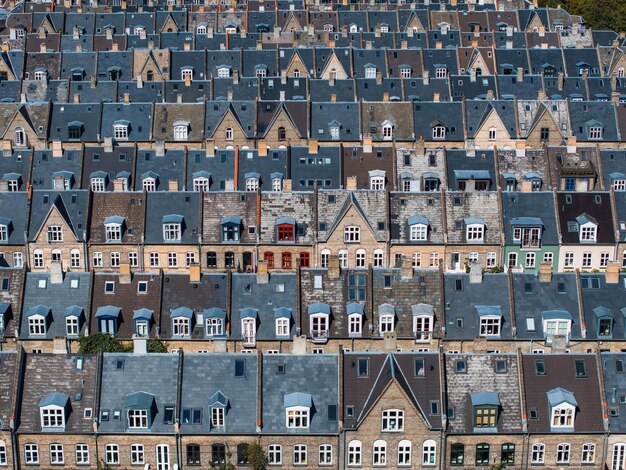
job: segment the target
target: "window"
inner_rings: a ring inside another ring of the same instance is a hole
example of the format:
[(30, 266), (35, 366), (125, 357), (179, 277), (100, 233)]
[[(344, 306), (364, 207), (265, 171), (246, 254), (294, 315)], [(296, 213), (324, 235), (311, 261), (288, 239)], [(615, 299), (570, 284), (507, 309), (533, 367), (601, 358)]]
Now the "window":
[(428, 226), (423, 224), (416, 224), (410, 226), (410, 241), (426, 241), (428, 232)]
[(116, 444), (106, 444), (105, 447), (105, 463), (114, 465), (118, 465), (120, 462), (119, 446)]
[(206, 255), (207, 263), (207, 268), (216, 268), (217, 266), (217, 253), (215, 252), (207, 252), (207, 257)]
[(211, 464), (216, 465), (224, 464), (226, 461), (226, 448), (224, 444), (213, 444), (211, 447)]
[(362, 250), (357, 250), (356, 255), (356, 266), (357, 268), (361, 268), (365, 267), (366, 255), (366, 251), (361, 249)]
[(477, 241), (484, 241), (484, 225), (480, 224), (469, 224), (466, 228), (466, 238), (468, 242)]
[(149, 261), (150, 267), (159, 267), (160, 263), (159, 258), (159, 253), (155, 252), (151, 252), (149, 255)]
[(585, 268), (590, 268), (592, 265), (592, 253), (590, 252), (585, 252), (583, 253), (582, 262), (582, 267)]
[(277, 318), (276, 321), (276, 336), (289, 336), (290, 328), (290, 320), (287, 318)]
[(279, 224), (277, 228), (278, 234), (278, 241), (294, 241), (295, 231), (293, 224)]
[(368, 79), (372, 79), (376, 78), (376, 73), (377, 71), (375, 67), (366, 67), (365, 70), (365, 78)]
[(109, 224), (105, 224), (105, 237), (107, 242), (114, 241), (121, 241), (122, 228), (122, 224), (118, 223), (111, 223)]
[(373, 445), (373, 465), (383, 466), (387, 464), (386, 457), (387, 443), (383, 440), (376, 440)]
[(182, 81), (191, 80), (193, 79), (193, 69), (189, 67), (187, 67), (181, 69), (181, 79)]
[(64, 452), (62, 444), (50, 444), (50, 464), (64, 464)]
[(489, 457), (490, 449), (489, 444), (481, 443), (476, 446), (476, 465), (489, 465)]
[(474, 428), (495, 428), (497, 425), (497, 420), (498, 410), (496, 406), (475, 406), (474, 409)]
[(36, 444), (25, 444), (25, 462), (28, 466), (28, 464), (39, 464), (39, 460), (38, 445)]
[(416, 341), (428, 341), (432, 338), (433, 324), (433, 316), (429, 315), (420, 315), (418, 316), (414, 316), (413, 320), (414, 328), (414, 336)]
[(233, 128), (231, 127), (229, 127), (225, 129), (225, 140), (227, 141), (231, 141), (234, 139), (234, 135)]
[(163, 223), (163, 239), (166, 241), (181, 241), (181, 223)]
[(385, 177), (383, 176), (374, 176), (370, 177), (370, 189), (373, 190), (384, 190), (385, 186)]
[(172, 323), (173, 327), (172, 334), (175, 336), (189, 336), (190, 332), (190, 319), (181, 317), (177, 317), (172, 319)]
[(382, 410), (382, 431), (403, 431), (404, 423), (404, 411), (397, 409), (391, 409), (387, 410)]
[(589, 132), (588, 130), (589, 136), (589, 140), (597, 140), (602, 139), (602, 127), (596, 126), (592, 126), (594, 127), (589, 127)]
[(156, 190), (156, 179), (152, 177), (147, 177), (142, 180), (142, 189), (147, 192), (152, 192)]
[(46, 322), (44, 317), (39, 315), (29, 317), (29, 335), (45, 335), (46, 331)]
[(360, 242), (360, 227), (356, 226), (348, 226), (344, 228), (344, 242), (349, 243), (353, 243)]
[(309, 415), (310, 409), (307, 407), (297, 406), (292, 407), (288, 407), (286, 410), (286, 424), (287, 428), (309, 428)]
[(407, 440), (401, 440), (398, 445), (398, 454), (397, 461), (399, 466), (411, 466), (411, 442)]
[(89, 445), (85, 444), (75, 444), (75, 460), (77, 465), (86, 465), (90, 463)]
[(77, 336), (79, 333), (79, 321), (77, 317), (66, 317), (66, 332), (67, 336)]
[(57, 225), (47, 226), (47, 232), (48, 242), (51, 243), (56, 243), (63, 242), (63, 236), (62, 227)]
[(488, 139), (491, 141), (495, 141), (496, 139), (497, 132), (496, 128), (493, 128), (493, 127), (488, 130)]
[(573, 428), (574, 414), (574, 406), (563, 404), (560, 406), (552, 408), (552, 418), (551, 422), (553, 427), (560, 427)]
[(464, 444), (458, 443), (453, 443), (451, 446), (451, 456), (450, 465), (458, 465), (460, 466), (464, 464)]
[(597, 227), (595, 224), (585, 224), (580, 226), (580, 242), (596, 242)]
[(570, 444), (564, 443), (557, 445), (557, 449), (556, 462), (558, 464), (565, 464), (569, 463), (570, 457)]
[(207, 318), (205, 324), (206, 336), (210, 337), (215, 336), (224, 336), (224, 321), (220, 318)]
[(438, 78), (446, 78), (447, 74), (447, 68), (443, 67), (437, 67), (435, 70), (435, 77)]
[(26, 134), (23, 127), (16, 127), (14, 130), (14, 143), (16, 147), (23, 147), (27, 146), (27, 139)]
[(349, 317), (349, 337), (359, 337), (362, 333), (362, 318), (360, 314), (350, 314)]
[(361, 466), (362, 445), (361, 441), (353, 440), (348, 443), (348, 466)]
[(282, 190), (282, 179), (280, 178), (273, 178), (272, 181), (272, 191), (277, 192), (283, 191)]
[(383, 267), (383, 257), (384, 255), (382, 250), (375, 250), (374, 253), (373, 262), (374, 260), (373, 266), (376, 267)]
[(187, 465), (201, 465), (201, 458), (200, 445), (196, 444), (188, 444), (186, 447)]
[(257, 178), (247, 178), (246, 181), (246, 191), (257, 191), (259, 188), (259, 179)]
[(131, 444), (131, 450), (130, 455), (131, 465), (136, 465), (145, 464), (144, 444)]
[(434, 440), (428, 440), (423, 443), (422, 458), (422, 465), (436, 465), (436, 444)]
[(128, 427), (131, 429), (147, 429), (148, 425), (148, 416), (147, 410), (138, 410), (132, 409), (128, 411)]
[(393, 126), (390, 122), (386, 122), (382, 124), (382, 129), (383, 139), (386, 140), (391, 140), (393, 137)]
[(271, 444), (268, 446), (267, 459), (267, 463), (270, 465), (282, 465), (282, 446), (278, 444)]
[(535, 267), (535, 263), (536, 255), (535, 253), (529, 252), (530, 253), (526, 253), (525, 260), (526, 269), (527, 268), (533, 268)]
[(595, 444), (590, 443), (586, 443), (582, 445), (582, 449), (581, 464), (591, 464), (595, 463), (595, 452), (596, 448)]
[(574, 253), (572, 252), (566, 252), (565, 254), (564, 263), (564, 267), (566, 268), (570, 268), (574, 267)]
[(379, 318), (379, 325), (380, 333), (382, 334), (388, 332), (393, 332), (394, 330), (394, 315), (390, 314), (381, 314)]
[(501, 317), (497, 316), (484, 316), (480, 318), (480, 336), (499, 336), (501, 327)]
[(531, 464), (545, 464), (545, 445), (541, 443), (537, 443), (533, 445), (531, 451)]
[(126, 124), (114, 124), (113, 126), (114, 134), (114, 138), (117, 140), (128, 140), (128, 127), (130, 127)]
[(512, 465), (515, 461), (515, 445), (511, 443), (504, 443), (501, 448), (501, 462), (507, 465)]
[(214, 428), (224, 428), (224, 423), (225, 409), (222, 407), (211, 407), (211, 426)]
[(294, 461), (294, 465), (306, 465), (307, 463), (307, 446), (305, 445), (300, 444), (294, 446), (294, 455), (293, 453)]
[(446, 130), (445, 126), (441, 125), (437, 125), (432, 128), (432, 138), (435, 139), (443, 139), (445, 138)]
[(187, 124), (182, 124), (180, 125), (175, 125), (173, 131), (174, 136), (174, 140), (179, 141), (186, 141), (188, 138), (188, 130), (189, 128)]
[(291, 269), (292, 267), (292, 254), (288, 252), (283, 252), (281, 255), (281, 265), (283, 269)]
[(332, 463), (332, 445), (327, 444), (323, 444), (319, 446), (319, 459), (318, 461), (320, 465), (331, 465)]
[(175, 252), (169, 252), (168, 255), (168, 267), (170, 268), (174, 268), (178, 267), (178, 260), (177, 253)]

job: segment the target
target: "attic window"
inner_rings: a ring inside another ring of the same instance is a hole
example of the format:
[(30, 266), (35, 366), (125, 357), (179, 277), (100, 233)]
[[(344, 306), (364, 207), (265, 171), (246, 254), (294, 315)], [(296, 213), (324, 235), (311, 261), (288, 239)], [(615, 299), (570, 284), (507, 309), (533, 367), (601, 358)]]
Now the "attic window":
[(128, 131), (129, 125), (126, 123), (118, 123), (113, 125), (114, 137), (117, 140), (128, 140)]
[(174, 136), (174, 140), (179, 141), (186, 141), (188, 138), (189, 123), (178, 122), (176, 123), (175, 123), (173, 128)]

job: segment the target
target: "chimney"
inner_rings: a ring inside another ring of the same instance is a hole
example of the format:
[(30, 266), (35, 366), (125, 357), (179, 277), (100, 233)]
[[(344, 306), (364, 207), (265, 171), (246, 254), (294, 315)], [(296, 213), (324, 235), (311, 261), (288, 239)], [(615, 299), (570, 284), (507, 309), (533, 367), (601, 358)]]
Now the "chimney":
[(435, 102), (439, 102), (440, 100), (440, 94), (439, 92), (435, 92), (433, 97), (433, 101)]
[(436, 41), (435, 48), (438, 49), (442, 49), (442, 41)]
[(411, 257), (405, 255), (402, 259), (401, 274), (402, 279), (410, 279), (412, 278), (414, 273), (413, 268), (412, 260)]
[(366, 46), (365, 48), (369, 50), (373, 49), (372, 48), (372, 41), (366, 41)]
[(522, 67), (518, 67), (517, 70), (517, 82), (522, 82), (524, 79), (524, 70)]
[(538, 92), (537, 100), (538, 100), (542, 101), (547, 99), (547, 97), (545, 89), (540, 89)]
[(163, 157), (165, 154), (165, 142), (163, 141), (158, 141), (154, 144), (155, 152), (155, 156), (158, 157)]
[(532, 192), (532, 181), (529, 181), (525, 180), (521, 182), (521, 192), (524, 193), (528, 193)]
[(179, 187), (178, 180), (176, 179), (170, 179), (168, 182), (168, 191), (171, 192), (177, 192), (179, 191)]
[(56, 140), (52, 142), (53, 150), (53, 157), (55, 158), (62, 157), (63, 153), (62, 144), (60, 140)]
[(292, 192), (292, 180), (290, 179), (283, 179), (282, 184), (282, 192), (284, 192), (288, 193)]
[(332, 102), (336, 102), (337, 100), (337, 95), (334, 93), (332, 94), (331, 95), (330, 101)]
[(147, 354), (147, 338), (145, 337), (140, 336), (136, 335), (133, 335), (133, 353), (137, 355), (143, 355)]
[(191, 49), (191, 44), (189, 42), (185, 42), (183, 46), (183, 50), (186, 51), (190, 51)]
[(346, 189), (349, 190), (356, 190), (357, 188), (357, 176), (348, 176), (346, 179)]
[(9, 188), (8, 187), (8, 180), (3, 178), (0, 178), (0, 192), (8, 192)]
[(78, 26), (74, 26), (72, 30), (72, 34), (73, 40), (77, 40), (80, 39), (80, 34)]
[(285, 101), (285, 92), (284, 90), (280, 90), (279, 93), (279, 101)]
[(363, 153), (367, 154), (372, 153), (373, 149), (372, 136), (368, 136), (363, 138)]
[(125, 184), (124, 183), (124, 179), (120, 178), (118, 179), (114, 179), (113, 184), (113, 191), (116, 192), (124, 192), (124, 188)]
[(401, 44), (401, 49), (407, 49), (408, 47), (408, 41), (406, 40), (402, 40), (400, 44)]
[(619, 275), (620, 267), (618, 262), (610, 262), (607, 266), (605, 272), (605, 282), (608, 284), (615, 284), (619, 282)]
[(505, 44), (505, 48), (508, 49), (513, 49), (513, 44), (514, 44), (512, 40), (507, 40)]
[(423, 84), (426, 86), (430, 85), (429, 84), (429, 72), (428, 70), (424, 70), (423, 73)]
[(189, 267), (190, 283), (197, 283), (201, 281), (201, 277), (200, 266), (199, 264), (194, 264)]
[(113, 38), (113, 30), (110, 28), (106, 28), (105, 32), (106, 34), (106, 39), (108, 40), (112, 40)]
[(478, 284), (482, 283), (483, 278), (482, 267), (480, 263), (476, 262), (471, 262), (470, 267), (469, 280), (470, 284)]
[(53, 179), (53, 190), (56, 191), (63, 191), (64, 189), (65, 178), (62, 176), (54, 176)]
[(104, 140), (104, 151), (107, 152), (112, 152), (113, 150), (113, 141), (112, 137), (105, 137)]
[[(179, 104), (183, 103), (183, 96), (180, 92), (176, 97), (176, 102)], [(186, 86), (190, 86), (188, 84), (188, 78), (186, 78), (185, 83)]]
[(76, 44), (75, 47), (75, 52), (81, 52), (83, 51), (82, 44)]
[(558, 77), (558, 90), (561, 91), (563, 90), (564, 86), (564, 74), (563, 72), (559, 72)]
[(120, 263), (119, 270), (119, 283), (122, 284), (130, 284), (132, 279), (131, 271), (129, 263)]
[(389, 92), (383, 92), (383, 102), (388, 102), (389, 100)]
[(626, 31), (620, 31), (619, 34), (619, 38), (622, 39), (626, 38)]
[[(44, 28), (40, 28), (38, 32), (38, 39), (45, 39), (47, 36), (47, 32)], [(6, 50), (5, 52), (7, 52)]]
[(78, 93), (74, 93), (73, 96), (73, 103), (80, 103), (80, 94)]
[(119, 44), (117, 42), (113, 42), (111, 46), (111, 50), (114, 51), (119, 51)]
[(239, 84), (239, 71), (237, 70), (233, 70), (232, 79), (232, 83), (235, 85)]
[(40, 52), (43, 53), (47, 52), (47, 47), (45, 42), (42, 42), (40, 45)]
[(385, 332), (383, 335), (383, 348), (385, 352), (397, 352), (397, 334), (394, 330), (394, 332)]
[[(152, 40), (148, 40), (147, 45), (148, 50), (153, 50), (154, 48), (154, 40), (150, 39)], [(146, 34), (145, 30), (142, 30), (140, 33), (140, 39), (145, 40), (146, 38)]]
[(612, 47), (619, 47), (620, 45), (620, 41), (616, 39), (612, 41)]
[(538, 27), (538, 31), (539, 37), (545, 37), (545, 26), (543, 25), (539, 25)]
[(257, 274), (256, 276), (257, 280), (257, 284), (261, 285), (262, 284), (268, 284), (269, 280), (269, 277), (267, 261), (263, 259), (257, 262)]
[(615, 91), (611, 93), (611, 101), (616, 104), (619, 104), (620, 102), (620, 93), (617, 91)]
[(472, 83), (476, 82), (476, 70), (473, 68), (472, 68), (469, 70), (470, 74), (470, 82)]
[(378, 85), (382, 85), (382, 72), (378, 71), (376, 73), (376, 84)]
[(471, 41), (471, 47), (473, 48), (477, 48), (478, 46), (478, 41), (474, 39), (474, 40)]
[(317, 139), (309, 139), (308, 142), (308, 148), (309, 154), (318, 154), (319, 145)]
[(577, 140), (575, 136), (569, 136), (567, 140), (567, 153), (570, 154), (575, 154), (577, 149)]
[(584, 68), (582, 71), (581, 77), (583, 80), (587, 80), (588, 76), (588, 69)]
[(130, 101), (130, 93), (124, 93), (123, 100), (125, 103), (129, 103)]
[(329, 255), (328, 264), (328, 275), (329, 279), (335, 279), (339, 278), (340, 274), (340, 261), (338, 255)]
[(66, 338), (65, 336), (55, 336), (53, 339), (53, 354), (67, 354), (71, 351), (68, 351), (67, 343)]
[(137, 76), (137, 82), (136, 84), (138, 89), (144, 88), (143, 87), (143, 78), (141, 74)]
[(233, 101), (233, 91), (231, 87), (230, 86), (227, 90), (227, 100), (229, 101)]
[(539, 267), (539, 282), (544, 283), (550, 283), (552, 280), (552, 265), (551, 263), (546, 261), (541, 261)]
[(60, 261), (53, 261), (50, 268), (50, 284), (60, 284), (63, 282), (64, 274), (62, 269), (62, 265)]
[(259, 157), (266, 157), (267, 155), (267, 142), (264, 140), (259, 140), (257, 143), (257, 153)]
[(490, 89), (488, 90), (487, 91), (487, 100), (493, 100), (494, 98), (494, 91)]

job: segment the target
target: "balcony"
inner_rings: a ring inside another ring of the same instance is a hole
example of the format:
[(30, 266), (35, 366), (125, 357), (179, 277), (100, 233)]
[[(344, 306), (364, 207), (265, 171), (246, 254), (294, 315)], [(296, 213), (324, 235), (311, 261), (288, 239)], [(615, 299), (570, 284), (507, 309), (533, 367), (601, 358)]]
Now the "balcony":
[(327, 329), (323, 330), (311, 330), (310, 334), (311, 338), (314, 343), (326, 343), (328, 340), (329, 333)]

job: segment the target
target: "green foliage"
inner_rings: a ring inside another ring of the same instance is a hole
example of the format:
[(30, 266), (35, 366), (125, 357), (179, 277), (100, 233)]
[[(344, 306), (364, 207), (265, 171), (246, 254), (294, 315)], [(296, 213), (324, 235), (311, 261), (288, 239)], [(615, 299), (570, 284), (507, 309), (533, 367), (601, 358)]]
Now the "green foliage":
[(78, 338), (79, 348), (79, 353), (87, 354), (94, 353), (98, 353), (101, 348), (105, 352), (126, 352), (127, 348), (116, 338), (106, 333), (97, 333), (87, 336), (82, 336)]
[(149, 353), (167, 353), (168, 351), (167, 346), (161, 341), (157, 339), (149, 339), (147, 342), (147, 349)]
[(267, 463), (267, 458), (264, 449), (257, 443), (253, 443), (255, 444), (250, 444), (246, 450), (246, 457), (251, 465), (253, 470), (265, 470)]
[(626, 30), (626, 3), (622, 0), (538, 0), (539, 7), (548, 7), (555, 8), (559, 5), (571, 14), (576, 15), (581, 15), (590, 27), (594, 29), (607, 29), (615, 31), (622, 31)]
[(489, 469), (492, 470), (504, 470), (505, 468), (505, 464), (501, 462), (499, 463), (495, 463), (489, 466)]
[(209, 467), (213, 470), (235, 470), (236, 466), (231, 462), (232, 457), (232, 453), (229, 448), (226, 444), (226, 458), (224, 463), (217, 465), (216, 465), (211, 462)]
[(504, 272), (504, 267), (502, 266), (495, 266), (497, 267), (490, 268), (486, 270), (486, 272), (491, 273), (500, 273)]

